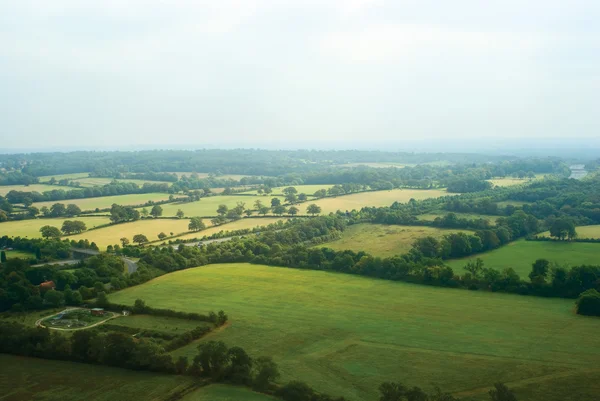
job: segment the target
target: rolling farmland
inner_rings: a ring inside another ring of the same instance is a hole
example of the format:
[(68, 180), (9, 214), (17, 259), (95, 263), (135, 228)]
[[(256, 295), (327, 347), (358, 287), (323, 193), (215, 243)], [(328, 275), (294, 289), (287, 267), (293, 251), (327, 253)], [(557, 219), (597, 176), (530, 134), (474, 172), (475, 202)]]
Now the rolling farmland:
[(76, 199), (72, 199), (57, 201), (37, 202), (32, 205), (39, 209), (45, 206), (49, 208), (56, 203), (71, 204), (75, 204), (81, 208), (84, 211), (99, 209), (109, 208), (115, 203), (123, 206), (144, 204), (149, 201), (157, 202), (169, 199), (169, 194), (163, 193), (148, 193), (144, 194), (132, 194), (111, 196)]
[(72, 220), (83, 221), (86, 225), (88, 229), (101, 225), (110, 223), (110, 219), (106, 216), (77, 216), (79, 217), (65, 218), (46, 218), (32, 219), (17, 221), (0, 222), (0, 237), (6, 235), (12, 237), (18, 237), (41, 238), (41, 235), (39, 231), (41, 227), (48, 225), (56, 227), (60, 229), (65, 220)]

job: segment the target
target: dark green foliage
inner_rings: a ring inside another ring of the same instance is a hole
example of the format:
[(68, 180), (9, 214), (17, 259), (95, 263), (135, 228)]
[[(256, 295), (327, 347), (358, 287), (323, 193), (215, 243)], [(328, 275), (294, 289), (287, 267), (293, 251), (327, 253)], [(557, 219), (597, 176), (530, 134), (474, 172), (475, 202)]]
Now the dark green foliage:
[(580, 295), (576, 302), (577, 308), (577, 313), (583, 315), (596, 316), (600, 316), (600, 293), (595, 289), (589, 289), (580, 294)]
[(1, 252), (0, 250), (0, 263), (3, 263), (7, 261), (6, 253), (3, 249)]
[(489, 394), (492, 401), (517, 401), (516, 397), (513, 393), (507, 386), (502, 383), (494, 383), (494, 389), (489, 391)]

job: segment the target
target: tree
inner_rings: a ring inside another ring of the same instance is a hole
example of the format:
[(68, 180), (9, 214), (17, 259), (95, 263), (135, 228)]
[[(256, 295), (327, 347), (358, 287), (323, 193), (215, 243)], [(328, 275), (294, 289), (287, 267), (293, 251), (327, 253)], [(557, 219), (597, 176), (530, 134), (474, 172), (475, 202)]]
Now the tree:
[(84, 222), (75, 220), (76, 221), (66, 220), (63, 223), (63, 224), (61, 229), (65, 235), (68, 235), (74, 233), (80, 233), (86, 230), (87, 228)]
[(298, 200), (302, 202), (307, 200), (307, 195), (305, 193), (301, 193), (299, 194), (298, 195)]
[(101, 307), (105, 307), (109, 305), (109, 302), (107, 297), (105, 291), (98, 291), (97, 293), (96, 300), (96, 304)]
[(471, 273), (474, 278), (480, 278), (483, 272), (484, 268), (484, 263), (482, 259), (480, 258), (476, 258), (475, 262), (472, 261), (467, 263), (464, 268), (467, 271)]
[(151, 210), (150, 213), (154, 218), (162, 216), (163, 210), (161, 206), (159, 205), (154, 205)]
[(217, 213), (218, 215), (223, 216), (227, 213), (229, 209), (228, 208), (225, 204), (221, 204), (218, 206)]
[(284, 187), (283, 192), (282, 190), (283, 194), (287, 196), (288, 195), (297, 194), (297, 189), (294, 187), (290, 187), (292, 186), (285, 188)]
[(245, 350), (240, 347), (231, 347), (227, 353), (227, 358), (229, 361), (227, 376), (229, 380), (236, 384), (249, 384), (251, 381), (251, 370), (253, 361), (252, 360)]
[(47, 291), (44, 295), (44, 301), (54, 307), (58, 307), (63, 306), (65, 302), (65, 298), (63, 293), (62, 292), (52, 289)]
[(64, 216), (66, 212), (66, 208), (64, 204), (58, 203), (56, 203), (51, 206), (50, 211), (50, 216), (55, 217), (57, 217)]
[(274, 214), (280, 216), (286, 213), (287, 211), (286, 207), (282, 205), (279, 205), (272, 208)]
[(56, 227), (55, 227), (47, 225), (42, 227), (39, 230), (43, 238), (58, 238), (62, 235), (61, 234), (60, 230)]
[(254, 202), (254, 206), (256, 210), (260, 210), (263, 206), (263, 204), (261, 200), (257, 200)]
[(246, 209), (244, 212), (244, 214), (248, 217), (252, 216), (254, 212), (254, 211), (250, 209)]
[(128, 238), (124, 237), (123, 237), (119, 239), (121, 240), (120, 241), (122, 245), (122, 247), (126, 247), (130, 242)]
[(288, 213), (293, 216), (295, 216), (299, 211), (298, 207), (292, 206), (288, 209)]
[(560, 240), (564, 240), (566, 237), (570, 240), (577, 236), (575, 225), (571, 219), (563, 218), (557, 218), (553, 223), (550, 228), (550, 236), (559, 238)]
[(147, 217), (149, 214), (149, 210), (148, 212), (147, 208), (144, 207), (141, 212), (141, 213), (143, 217)]
[(82, 211), (81, 210), (77, 205), (73, 204), (68, 204), (66, 207), (66, 209), (65, 214), (68, 216), (75, 216), (81, 214)]
[(295, 204), (298, 200), (298, 198), (296, 194), (289, 194), (285, 196), (285, 201), (291, 204)]
[(227, 346), (221, 341), (209, 341), (198, 346), (199, 354), (194, 358), (194, 363), (200, 366), (204, 375), (209, 375), (216, 379), (220, 378), (222, 375), (229, 359)]
[(272, 198), (271, 201), (271, 206), (273, 207), (280, 206), (281, 204), (281, 200), (278, 198)]
[(205, 229), (206, 227), (203, 221), (200, 217), (192, 217), (188, 226), (189, 231), (199, 231)]
[(580, 294), (580, 295), (576, 302), (577, 309), (577, 313), (582, 315), (595, 316), (600, 316), (600, 293), (595, 289), (590, 289)]
[(177, 374), (181, 375), (186, 374), (189, 365), (188, 360), (188, 358), (184, 356), (180, 356), (176, 362), (175, 363), (175, 370)]
[(51, 213), (48, 207), (44, 206), (40, 208), (40, 212), (46, 217), (50, 217), (51, 215)]
[(529, 277), (532, 283), (539, 285), (544, 284), (546, 281), (549, 271), (550, 261), (543, 259), (537, 259), (532, 265), (532, 270), (529, 274)]
[(315, 192), (313, 195), (318, 198), (322, 198), (326, 196), (327, 196), (327, 190), (325, 189), (321, 189), (316, 191)]
[(307, 207), (307, 213), (313, 215), (311, 216), (315, 216), (317, 214), (321, 213), (321, 207), (315, 204), (312, 204)]
[(502, 383), (495, 383), (494, 386), (495, 388), (489, 391), (490, 396), (492, 401), (517, 401), (516, 397), (513, 393), (507, 386)]
[(260, 357), (255, 360), (254, 367), (254, 371), (253, 388), (259, 391), (264, 391), (270, 388), (273, 382), (279, 379), (280, 375), (277, 364), (269, 357)]
[(1, 251), (0, 252), (0, 263), (5, 263), (7, 260), (6, 252), (3, 250)]
[(264, 216), (270, 212), (270, 208), (266, 206), (261, 206), (258, 212), (260, 214)]
[(159, 233), (158, 236), (159, 240), (162, 240), (168, 236), (163, 232)]
[(276, 394), (280, 397), (285, 401), (312, 401), (315, 396), (314, 390), (304, 382), (296, 381), (290, 381), (279, 389)]
[(145, 235), (141, 234), (137, 234), (133, 236), (133, 242), (136, 243), (140, 244), (148, 242), (148, 238)]
[[(180, 209), (178, 209), (176, 213), (176, 217), (180, 219), (184, 217), (184, 212)], [(186, 358), (186, 362), (187, 364), (187, 360)]]

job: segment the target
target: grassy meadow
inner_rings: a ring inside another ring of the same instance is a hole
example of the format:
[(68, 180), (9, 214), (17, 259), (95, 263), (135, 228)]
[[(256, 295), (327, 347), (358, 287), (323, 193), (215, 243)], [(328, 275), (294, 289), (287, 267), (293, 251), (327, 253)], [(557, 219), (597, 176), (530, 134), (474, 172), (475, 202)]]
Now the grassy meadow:
[(398, 189), (381, 191), (365, 192), (340, 196), (332, 198), (326, 198), (301, 204), (297, 207), (301, 208), (301, 213), (305, 213), (308, 205), (314, 203), (318, 205), (322, 208), (322, 214), (327, 214), (331, 212), (359, 209), (368, 206), (373, 207), (390, 206), (396, 201), (403, 203), (408, 202), (412, 197), (416, 200), (421, 200), (429, 198), (435, 198), (450, 195), (444, 190), (433, 189), (428, 190)]
[(446, 215), (450, 213), (454, 213), (458, 218), (463, 218), (472, 220), (477, 219), (484, 219), (489, 220), (491, 224), (495, 224), (496, 219), (504, 216), (494, 215), (486, 215), (474, 213), (461, 213), (445, 211), (435, 212), (416, 216), (418, 220), (429, 221), (433, 221), (438, 217), (442, 218)]
[(28, 260), (34, 258), (35, 258), (35, 254), (33, 253), (17, 250), (8, 250), (10, 251), (6, 251), (5, 250), (7, 259), (24, 259)]
[(464, 267), (468, 261), (473, 261), (477, 258), (481, 258), (484, 262), (485, 267), (501, 270), (508, 268), (513, 268), (522, 279), (528, 280), (528, 275), (531, 271), (531, 267), (534, 261), (538, 259), (546, 259), (553, 263), (556, 263), (562, 266), (572, 266), (586, 264), (592, 264), (596, 265), (600, 264), (600, 244), (596, 243), (552, 242), (529, 241), (519, 240), (492, 251), (466, 258), (450, 260), (445, 263), (453, 268), (455, 272), (460, 274), (464, 273)]
[[(110, 183), (115, 180), (115, 179), (111, 178), (99, 177), (86, 177), (82, 178), (75, 179), (72, 181), (79, 183), (83, 187), (88, 187), (103, 186)], [(125, 182), (134, 183), (140, 186), (140, 187), (147, 183), (155, 184), (160, 183), (166, 183), (170, 185), (170, 182), (162, 181), (156, 181), (133, 179), (116, 179), (116, 182)]]
[[(215, 178), (222, 179), (228, 179), (238, 181), (246, 177), (254, 177), (250, 175), (225, 174), (224, 175), (220, 175), (215, 177)], [(175, 174), (180, 178), (183, 176), (191, 176), (195, 172), (170, 172), (171, 174)], [(208, 173), (195, 173), (196, 174), (197, 174), (199, 178), (208, 178), (210, 174)]]
[(165, 375), (70, 362), (57, 361), (13, 356), (0, 353), (0, 399), (5, 400), (90, 401), (126, 401), (143, 399), (148, 400), (165, 400), (192, 385), (195, 380), (190, 377), (171, 375)]
[(125, 327), (154, 330), (171, 334), (180, 334), (184, 332), (189, 331), (199, 326), (214, 326), (207, 322), (197, 321), (163, 316), (141, 315), (130, 315), (128, 316), (121, 316), (110, 321), (110, 324)]
[[(181, 240), (196, 238), (200, 238), (214, 234), (222, 231), (226, 232), (265, 226), (281, 221), (285, 221), (289, 219), (285, 217), (269, 217), (265, 218), (244, 218), (222, 225), (211, 227), (201, 231), (192, 233), (177, 237), (177, 239), (183, 239)], [(208, 219), (204, 221), (207, 226), (211, 225)]]
[[(377, 388), (382, 381), (394, 380), (431, 390), (435, 385), (461, 396), (465, 401), (488, 400), (488, 388), (495, 382), (502, 381), (515, 390), (518, 399), (532, 401), (564, 401), (566, 392), (575, 400), (600, 391), (600, 335), (600, 319), (582, 317), (575, 314), (573, 300), (543, 298), (423, 286), (333, 273), (245, 264), (221, 264), (201, 267), (172, 273), (110, 295), (109, 300), (130, 305), (139, 297), (152, 306), (194, 312), (224, 309), (230, 317), (230, 326), (208, 338), (243, 347), (253, 356), (271, 355), (280, 366), (282, 383), (292, 379), (305, 381), (320, 391), (358, 401), (377, 400)], [(194, 342), (172, 354), (194, 357), (198, 342)], [(585, 390), (580, 387), (584, 375), (586, 379)]]
[[(322, 185), (296, 185), (292, 186), (298, 191), (298, 194), (303, 193), (311, 197), (316, 191), (323, 189), (329, 189), (334, 185), (328, 184), (324, 184)], [(283, 189), (290, 187), (288, 186), (284, 186), (282, 187), (276, 187), (272, 188), (272, 194), (283, 194)], [(252, 190), (248, 191), (242, 193), (244, 194), (253, 194), (258, 195), (258, 190)]]
[[(171, 203), (162, 205), (163, 211), (163, 216), (175, 216), (178, 209), (181, 209), (184, 213), (186, 217), (191, 217), (198, 216), (202, 217), (207, 216), (216, 216), (219, 205), (224, 204), (231, 208), (235, 207), (238, 202), (244, 202), (246, 207), (247, 208), (254, 209), (254, 202), (259, 199), (266, 206), (270, 206), (271, 197), (263, 196), (245, 196), (225, 195), (223, 196), (213, 196), (202, 198), (198, 201), (183, 203)], [(279, 197), (283, 203), (283, 197)]]
[(10, 237), (16, 237), (41, 238), (41, 235), (39, 231), (41, 227), (48, 225), (56, 227), (60, 229), (65, 220), (74, 220), (83, 221), (86, 225), (88, 229), (111, 222), (107, 216), (78, 216), (80, 217), (66, 218), (45, 218), (9, 221), (0, 223), (0, 237), (6, 235)]
[(536, 174), (536, 176), (534, 179), (524, 178), (517, 178), (509, 177), (495, 178), (486, 180), (490, 182), (495, 186), (501, 186), (499, 187), (507, 186), (511, 186), (525, 184), (532, 182), (534, 180), (545, 178), (545, 174)]
[(56, 190), (58, 189), (69, 190), (73, 189), (72, 187), (64, 186), (53, 185), (37, 184), (26, 185), (10, 185), (0, 186), (0, 196), (6, 196), (10, 191), (33, 192), (37, 192), (42, 193), (46, 191)]
[[(600, 225), (590, 225), (588, 226), (580, 226), (576, 227), (576, 230), (578, 238), (588, 238), (595, 239), (600, 238)], [(548, 230), (547, 232), (541, 233), (540, 236), (549, 237), (551, 236)]]
[(411, 248), (413, 243), (416, 239), (428, 236), (440, 238), (447, 234), (458, 232), (468, 232), (465, 230), (449, 230), (430, 227), (416, 226), (396, 226), (364, 223), (349, 226), (343, 233), (340, 239), (320, 245), (318, 247), (325, 247), (333, 249), (337, 251), (349, 250), (358, 251), (365, 251), (375, 256), (384, 257), (390, 257), (408, 252)]
[(221, 384), (213, 384), (199, 389), (184, 396), (180, 401), (271, 401), (280, 400), (279, 398), (275, 398), (267, 395), (254, 392), (245, 387), (241, 387)]
[(71, 204), (75, 204), (80, 207), (82, 211), (109, 208), (115, 203), (123, 206), (144, 204), (149, 201), (161, 201), (169, 199), (169, 194), (163, 193), (148, 193), (144, 194), (133, 194), (110, 196), (76, 199), (62, 200), (58, 201), (36, 202), (32, 205), (38, 208), (45, 206), (49, 208), (56, 203)]
[(104, 251), (108, 245), (120, 244), (120, 238), (125, 237), (129, 239), (132, 243), (133, 236), (137, 234), (144, 234), (151, 241), (158, 240), (157, 234), (163, 232), (169, 236), (171, 231), (176, 234), (188, 231), (189, 219), (144, 219), (136, 221), (118, 224), (113, 225), (99, 229), (65, 237), (72, 240), (88, 239), (91, 242), (95, 242), (100, 249)]
[(40, 182), (46, 182), (53, 178), (58, 181), (64, 179), (73, 180), (83, 178), (88, 178), (90, 173), (86, 172), (81, 172), (83, 173), (78, 173), (62, 174), (56, 175), (40, 176), (39, 178)]

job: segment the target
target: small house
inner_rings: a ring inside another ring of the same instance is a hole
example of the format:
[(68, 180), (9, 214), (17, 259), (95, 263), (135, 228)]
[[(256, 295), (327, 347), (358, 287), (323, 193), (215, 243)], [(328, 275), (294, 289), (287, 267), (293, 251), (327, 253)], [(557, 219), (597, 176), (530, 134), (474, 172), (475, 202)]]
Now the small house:
[(43, 281), (39, 286), (41, 290), (54, 290), (56, 287), (55, 283), (52, 281)]
[(95, 308), (91, 309), (91, 314), (94, 316), (102, 316), (106, 313), (105, 312), (103, 308)]

